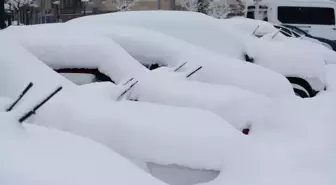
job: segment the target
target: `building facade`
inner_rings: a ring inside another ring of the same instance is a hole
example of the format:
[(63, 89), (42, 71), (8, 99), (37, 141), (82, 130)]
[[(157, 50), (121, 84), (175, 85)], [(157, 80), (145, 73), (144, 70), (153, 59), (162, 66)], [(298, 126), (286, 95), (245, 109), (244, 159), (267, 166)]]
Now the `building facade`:
[[(112, 2), (112, 0), (90, 0), (87, 2), (81, 2), (84, 0), (39, 0), (41, 11), (41, 16), (51, 16), (56, 17), (57, 20), (66, 21), (70, 19), (85, 15), (91, 14), (95, 14), (118, 11), (116, 7)], [(167, 10), (171, 9), (173, 5), (177, 9), (181, 9), (181, 7), (175, 6), (174, 1), (168, 0), (137, 0), (136, 4), (129, 9), (134, 10), (157, 10), (155, 9)], [(236, 4), (237, 0), (226, 0), (232, 5)]]

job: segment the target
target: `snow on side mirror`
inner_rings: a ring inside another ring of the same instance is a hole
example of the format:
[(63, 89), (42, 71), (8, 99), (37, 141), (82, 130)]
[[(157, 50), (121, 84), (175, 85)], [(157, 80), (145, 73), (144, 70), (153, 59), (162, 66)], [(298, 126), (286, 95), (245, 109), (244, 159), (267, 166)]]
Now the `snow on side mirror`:
[(173, 72), (177, 72), (179, 70), (188, 63), (186, 62), (183, 63), (176, 68), (175, 68)]
[(256, 31), (259, 29), (260, 25), (258, 25), (253, 32), (252, 35), (255, 36)]
[(195, 74), (196, 73), (204, 67), (202, 66), (201, 66), (197, 68), (188, 74), (187, 73), (186, 78), (188, 78)]
[(33, 84), (34, 83), (30, 82), (21, 93), (17, 98), (6, 110), (6, 112), (8, 112), (12, 110), (22, 98), (26, 95), (28, 91), (32, 88)]
[(127, 93), (128, 92), (139, 82), (137, 81), (134, 82), (126, 89), (118, 96), (117, 101), (119, 101), (123, 98), (121, 97), (124, 97)]
[(29, 111), (22, 116), (19, 120), (19, 123), (22, 123), (23, 122), (33, 115), (37, 113), (35, 112), (40, 108), (46, 103), (59, 92), (62, 90), (62, 86), (61, 86), (56, 89), (48, 96), (44, 99), (38, 104)]

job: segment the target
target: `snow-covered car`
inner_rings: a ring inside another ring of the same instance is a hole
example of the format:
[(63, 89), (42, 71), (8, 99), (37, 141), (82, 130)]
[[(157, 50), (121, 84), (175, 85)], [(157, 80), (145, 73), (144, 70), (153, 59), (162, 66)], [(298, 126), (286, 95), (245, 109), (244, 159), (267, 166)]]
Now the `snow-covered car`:
[[(237, 87), (225, 85), (211, 84), (188, 80), (188, 77), (194, 72), (183, 72), (177, 73), (165, 68), (160, 68), (154, 71), (150, 71), (133, 58), (121, 47), (110, 39), (106, 37), (91, 35), (90, 40), (85, 35), (81, 36), (77, 34), (71, 34), (70, 30), (65, 30), (68, 36), (67, 38), (52, 37), (48, 34), (45, 38), (41, 33), (39, 39), (30, 39), (33, 33), (29, 32), (27, 40), (22, 31), (20, 36), (16, 37), (23, 45), (29, 51), (51, 67), (61, 72), (70, 72), (85, 68), (87, 71), (98, 70), (120, 86), (135, 86), (130, 90), (125, 93), (125, 98), (134, 101), (138, 101), (193, 108), (198, 108), (211, 111), (217, 114), (227, 121), (239, 130), (243, 131), (250, 127), (256, 121), (262, 117), (263, 111), (270, 99), (265, 96), (242, 89)], [(292, 98), (297, 98), (294, 96), (288, 96)], [(56, 31), (60, 33), (61, 29)], [(76, 72), (70, 75), (76, 75)], [(86, 40), (82, 40), (85, 36)], [(132, 81), (127, 79), (135, 79)]]
[[(83, 17), (71, 20), (66, 24), (72, 24), (76, 25), (83, 24), (104, 24), (108, 23), (113, 24), (136, 26), (155, 30), (209, 50), (218, 54), (233, 57), (242, 62), (247, 61), (269, 67), (273, 70), (289, 78), (292, 83), (294, 79), (300, 78), (293, 83), (296, 94), (306, 97), (310, 97), (315, 96), (316, 92), (323, 91), (325, 86), (323, 79), (321, 78), (320, 69), (323, 69), (324, 58), (318, 54), (310, 56), (303, 49), (287, 45), (279, 46), (269, 42), (264, 42), (238, 29), (234, 29), (231, 25), (221, 23), (216, 19), (199, 13), (168, 11), (136, 11), (134, 12), (122, 12)], [(293, 75), (292, 71), (283, 71), (291, 66), (297, 69)], [(313, 64), (310, 68), (315, 70), (305, 71), (306, 66)], [(273, 51), (271, 52), (264, 52), (265, 47)], [(302, 60), (308, 60), (310, 61), (302, 65)], [(267, 61), (263, 60), (259, 61), (258, 58), (267, 58)], [(270, 55), (274, 55), (277, 57), (269, 58)], [(278, 65), (273, 65), (275, 63)]]
[[(215, 84), (230, 85), (238, 87), (271, 97), (278, 97), (291, 96), (294, 94), (289, 83), (283, 76), (272, 71), (254, 64), (240, 62), (236, 59), (217, 54), (167, 35), (147, 29), (130, 26), (121, 26), (115, 25), (111, 26), (105, 25), (97, 25), (87, 30), (97, 34), (102, 34), (107, 37), (112, 39), (123, 47), (131, 56), (150, 69), (165, 66), (175, 68), (175, 72), (186, 72), (194, 70), (202, 65), (202, 69), (189, 78), (192, 80)], [(88, 26), (84, 25), (75, 25), (68, 24), (66, 29), (81, 29)], [(177, 45), (182, 47), (176, 47)]]
[[(140, 167), (157, 177), (161, 170), (156, 171), (158, 166), (148, 165), (150, 161), (167, 167), (161, 175), (169, 179), (169, 184), (197, 184), (201, 183), (209, 185), (227, 184), (244, 185), (249, 184), (253, 185), (286, 184), (292, 185), (301, 184), (307, 184), (332, 185), (336, 183), (335, 172), (335, 115), (334, 106), (336, 102), (335, 94), (329, 93), (321, 93), (312, 99), (289, 98), (272, 101), (264, 112), (265, 114), (255, 125), (248, 136), (243, 135), (219, 117), (205, 111), (178, 107), (158, 106), (142, 102), (134, 102), (124, 101), (111, 103), (107, 95), (102, 98), (84, 95), (96, 84), (77, 86), (71, 84), (74, 88), (67, 86), (63, 92), (59, 94), (47, 103), (30, 122), (37, 124), (46, 125), (77, 134), (100, 142), (129, 159)], [(67, 81), (18, 45), (14, 46), (10, 43), (0, 44), (2, 52), (1, 56), (0, 97), (4, 90), (10, 98), (14, 96), (12, 90), (21, 89), (28, 81), (33, 81), (37, 88), (30, 91), (39, 94), (45, 89), (44, 85), (59, 83)], [(192, 178), (178, 171), (184, 178), (177, 180), (173, 177), (169, 168), (176, 170), (175, 165), (198, 169), (196, 175), (206, 177), (207, 181), (185, 181)], [(165, 68), (160, 68), (151, 72), (172, 75), (162, 72)], [(31, 101), (31, 97), (27, 96), (23, 101), (26, 105)], [(155, 184), (150, 181), (140, 181), (135, 183)], [(120, 176), (123, 178), (136, 179), (131, 176)], [(109, 170), (102, 173), (112, 176)], [(39, 75), (39, 71), (43, 71), (43, 78)], [(15, 154), (20, 157), (24, 151)], [(209, 177), (216, 178), (209, 183)], [(83, 150), (91, 155), (92, 151)], [(163, 80), (169, 80), (162, 75)], [(38, 138), (40, 143), (44, 138)], [(6, 147), (11, 147), (6, 141)], [(41, 157), (40, 153), (33, 155)], [(133, 180), (125, 183), (132, 184)], [(81, 168), (86, 167), (78, 163)], [(18, 159), (12, 163), (17, 164)], [(42, 156), (43, 160), (49, 159)], [(3, 41), (9, 41), (2, 37)]]
[[(30, 111), (25, 114), (20, 114), (16, 111), (17, 107), (10, 106), (13, 102), (1, 101), (5, 98), (0, 98), (1, 105), (0, 116), (0, 136), (1, 134), (0, 145), (1, 154), (0, 161), (1, 165), (0, 170), (0, 184), (13, 185), (35, 185), (39, 184), (50, 185), (73, 185), (74, 183), (84, 185), (91, 185), (97, 183), (103, 185), (117, 184), (124, 185), (137, 184), (166, 185), (164, 183), (146, 173), (137, 167), (125, 158), (104, 146), (89, 139), (58, 130), (26, 123), (23, 118), (30, 113)], [(9, 105), (12, 109), (6, 112)], [(37, 107), (31, 107), (31, 111)]]
[[(0, 46), (3, 52), (0, 56), (1, 61), (0, 96), (15, 98), (15, 94), (22, 90), (25, 85), (31, 81), (36, 85), (29, 93), (34, 95), (23, 98), (22, 110), (27, 110), (38, 101), (40, 96), (48, 95), (50, 90), (59, 85), (64, 86), (63, 91), (41, 108), (38, 114), (26, 122), (44, 126), (51, 127), (85, 137), (101, 143), (130, 160), (139, 167), (158, 178), (165, 180), (173, 179), (176, 183), (187, 182), (206, 182), (216, 177), (224, 155), (233, 156), (245, 147), (246, 137), (240, 132), (218, 116), (208, 111), (188, 108), (159, 105), (144, 102), (114, 101), (120, 93), (118, 87), (109, 83), (96, 83), (80, 86), (76, 86), (44, 64), (18, 44), (9, 42)], [(174, 176), (185, 173), (190, 175), (177, 178)], [(236, 141), (239, 145), (232, 145), (232, 140)], [(221, 145), (220, 152), (217, 145)], [(194, 142), (198, 144), (189, 145)], [(1, 38), (6, 42), (6, 38)]]
[[(297, 42), (304, 41), (301, 43), (309, 44), (309, 47), (304, 49), (308, 49), (314, 51), (318, 50), (319, 52), (324, 58), (327, 63), (335, 63), (336, 53), (331, 50), (336, 47), (336, 43), (330, 40), (312, 36), (300, 29), (294, 26), (286, 25), (279, 25), (264, 21), (251, 19), (240, 17), (235, 18), (219, 20), (224, 24), (229, 24), (240, 30), (250, 35), (254, 35), (260, 38), (267, 34), (271, 34), (272, 39), (279, 40), (287, 40), (284, 36), (291, 37), (293, 41)], [(293, 39), (297, 37), (299, 39)], [(321, 45), (324, 46), (326, 47), (321, 47)]]

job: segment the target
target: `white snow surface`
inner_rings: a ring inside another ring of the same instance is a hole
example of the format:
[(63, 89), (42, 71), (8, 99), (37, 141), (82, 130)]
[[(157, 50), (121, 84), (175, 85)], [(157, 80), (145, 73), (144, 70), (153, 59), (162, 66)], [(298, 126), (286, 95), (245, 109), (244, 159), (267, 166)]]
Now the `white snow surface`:
[[(317, 90), (323, 90), (325, 83), (325, 68), (324, 70), (325, 61), (323, 55), (317, 52), (315, 52), (310, 48), (304, 45), (304, 41), (301, 41), (295, 38), (291, 38), (295, 41), (291, 42), (284, 42), (276, 40), (271, 40), (270, 34), (267, 34), (261, 39), (254, 38), (250, 37), (251, 41), (245, 43), (248, 43), (247, 48), (248, 48), (247, 52), (250, 57), (254, 58), (254, 62), (268, 68), (278, 72), (286, 76), (293, 77), (299, 77), (305, 79), (308, 81), (312, 81), (311, 85)], [(267, 52), (263, 49), (267, 46)], [(307, 51), (311, 51), (308, 55)], [(315, 83), (315, 81), (319, 81), (319, 83)]]
[(326, 77), (327, 87), (327, 91), (330, 91), (335, 92), (336, 90), (336, 64), (325, 65), (326, 71)]
[(37, 99), (33, 98), (35, 102), (42, 97), (49, 94), (53, 90), (57, 87), (61, 85), (65, 89), (72, 88), (76, 86), (55, 72), (34, 56), (23, 48), (20, 44), (16, 43), (10, 38), (6, 38), (2, 35), (0, 35), (3, 42), (0, 46), (2, 53), (0, 56), (1, 73), (0, 74), (0, 88), (1, 86), (0, 96), (9, 97), (7, 98), (15, 99), (19, 94), (30, 82), (34, 82), (34, 86), (28, 94), (35, 94)]
[[(49, 25), (28, 26), (17, 28), (8, 29), (7, 34), (17, 37), (19, 41), (42, 60), (54, 68), (69, 67), (90, 67), (97, 68), (102, 72), (110, 76), (112, 80), (118, 83), (122, 80), (148, 71), (112, 41), (108, 40), (104, 41), (102, 36), (98, 38), (91, 35), (103, 35), (117, 42), (134, 57), (141, 62), (145, 64), (157, 62), (167, 66), (174, 67), (188, 60), (188, 64), (180, 71), (189, 71), (193, 70), (201, 64), (204, 68), (190, 79), (204, 82), (217, 84), (238, 86), (239, 87), (272, 97), (293, 96), (292, 88), (288, 81), (281, 75), (259, 66), (252, 64), (240, 62), (236, 59), (222, 55), (217, 54), (166, 35), (153, 31), (141, 28), (125, 26), (104, 26), (98, 25), (89, 29), (84, 25), (60, 24), (47, 24)], [(86, 35), (90, 35), (90, 39), (83, 39), (85, 33), (82, 31), (83, 37), (69, 33), (77, 33), (85, 28)], [(57, 36), (51, 37), (49, 33), (59, 33), (66, 32), (69, 38), (62, 35), (61, 39)], [(36, 35), (39, 39), (32, 39), (32, 35)], [(182, 49), (176, 48), (176, 45), (180, 45)], [(19, 31), (21, 36), (15, 36)], [(106, 46), (111, 44), (111, 48)], [(78, 44), (71, 44), (74, 42)]]
[(84, 32), (79, 32), (75, 30), (64, 29), (60, 29), (62, 23), (57, 24), (39, 25), (32, 26), (11, 27), (1, 32), (8, 37), (12, 37), (19, 42), (29, 51), (42, 61), (54, 69), (65, 68), (82, 68), (97, 69), (101, 72), (109, 76), (117, 83), (138, 73), (147, 71), (147, 70), (133, 58), (121, 47), (110, 39), (97, 35), (91, 35)]
[[(129, 26), (120, 26), (116, 25), (110, 26), (97, 25), (88, 29), (93, 32), (102, 34), (114, 40), (135, 58), (143, 64), (159, 63), (161, 65), (171, 67), (175, 67), (187, 61), (186, 65), (178, 71), (192, 71), (200, 65), (204, 67), (191, 78), (193, 80), (216, 84), (229, 85), (235, 86), (271, 97), (275, 97), (290, 96), (294, 94), (291, 86), (287, 80), (282, 76), (272, 71), (254, 64), (242, 62), (237, 59), (214, 53), (161, 33), (142, 28)], [(75, 25), (69, 24), (66, 29), (81, 29), (88, 26), (84, 25)]]
[(155, 30), (174, 37), (205, 48), (218, 53), (228, 55), (237, 58), (242, 58), (243, 52), (244, 51), (243, 44), (240, 40), (237, 30), (233, 30), (228, 26), (218, 24), (218, 20), (214, 18), (201, 13), (182, 11), (132, 11), (130, 12), (121, 12), (82, 17), (70, 20), (67, 24), (81, 24), (85, 23), (102, 24), (113, 24), (136, 26)]
[(205, 185), (220, 185), (224, 184), (237, 185), (244, 185), (248, 184), (255, 185), (266, 185), (271, 184), (278, 185), (287, 184), (291, 185), (302, 184), (312, 185), (316, 184), (331, 185), (336, 183), (336, 179), (334, 175), (336, 163), (334, 156), (336, 153), (336, 148), (334, 131), (335, 127), (334, 121), (336, 118), (334, 107), (336, 103), (336, 99), (335, 94), (327, 93), (323, 93), (312, 99), (306, 99), (288, 100), (277, 102), (269, 106), (263, 121), (258, 124), (249, 134), (249, 139), (254, 145), (254, 153), (247, 156), (239, 161), (233, 161), (225, 166), (217, 179)]
[[(317, 40), (304, 37), (300, 39), (301, 38), (296, 38), (288, 37), (279, 34), (275, 36), (273, 40), (279, 41), (292, 45), (293, 47), (300, 48), (308, 53), (310, 53), (313, 55), (318, 55), (322, 56), (325, 63), (330, 64), (336, 64), (336, 52), (323, 45), (322, 43)], [(270, 40), (274, 33), (269, 33), (271, 34), (266, 34), (263, 38), (266, 40)]]
[[(210, 84), (199, 82), (186, 80), (183, 76), (177, 76), (173, 78), (162, 75), (155, 75), (150, 75), (137, 78), (139, 82), (128, 96), (128, 99), (161, 104), (188, 107), (199, 108), (205, 110), (209, 110), (219, 115), (231, 124), (238, 129), (242, 129), (263, 117), (263, 112), (270, 100), (270, 99), (264, 96), (231, 86), (226, 86)], [(158, 81), (163, 85), (159, 88), (157, 87)], [(159, 68), (158, 74), (163, 68)], [(295, 96), (291, 98), (296, 98)]]
[(37, 124), (49, 126), (90, 138), (107, 146), (126, 157), (143, 161), (166, 165), (175, 164), (196, 169), (220, 169), (225, 160), (234, 156), (247, 146), (245, 136), (219, 117), (212, 113), (195, 109), (189, 109), (178, 107), (172, 107), (141, 102), (134, 102), (124, 101), (111, 103), (107, 101), (100, 101), (94, 98), (90, 99), (85, 96), (78, 95), (69, 101), (67, 96), (62, 96), (56, 101), (50, 102), (50, 106), (46, 107), (34, 118), (33, 122)]
[(23, 123), (19, 124), (16, 119), (17, 115), (10, 113), (1, 112), (0, 115), (0, 139), (0, 146), (1, 150), (0, 159), (0, 184), (9, 185), (71, 185), (75, 184), (88, 185), (96, 184), (107, 185), (115, 184), (126, 185), (138, 184), (159, 185), (164, 185), (165, 183), (161, 182), (150, 175), (139, 169), (126, 159), (100, 144), (96, 143), (91, 140), (53, 129)]
[[(144, 11), (136, 12), (122, 12), (100, 15), (82, 17), (72, 20), (68, 23), (76, 25), (83, 24), (104, 24), (108, 23), (113, 24), (137, 26), (154, 30), (174, 37), (202, 47), (216, 53), (233, 57), (238, 59), (242, 59), (245, 52), (256, 57), (262, 58), (260, 63), (284, 75), (288, 74), (297, 77), (304, 77), (304, 79), (313, 79), (317, 78), (321, 81), (320, 85), (314, 85), (316, 90), (320, 90), (324, 86), (322, 78), (324, 77), (320, 70), (324, 68), (320, 61), (324, 62), (324, 58), (317, 53), (307, 54), (303, 48), (293, 47), (287, 45), (283, 46), (276, 45), (263, 42), (259, 39), (253, 37), (238, 29), (233, 29), (231, 24), (219, 24), (219, 20), (197, 13), (186, 12), (158, 11)], [(268, 57), (273, 55), (281, 57), (278, 59)], [(274, 52), (264, 52), (265, 47)], [(311, 59), (308, 63), (304, 63), (303, 58), (304, 60)], [(287, 62), (285, 64), (283, 60)]]
[[(256, 64), (257, 63), (287, 76), (298, 76), (303, 78), (308, 77), (306, 78), (320, 77), (321, 80), (324, 80), (324, 71), (323, 67), (325, 63), (322, 56), (317, 53), (313, 52), (307, 55), (307, 51), (301, 48), (297, 49), (296, 46), (289, 43), (274, 40), (270, 40), (254, 39), (259, 41), (254, 44), (250, 45), (248, 54), (255, 59)], [(267, 47), (267, 52), (264, 51), (264, 47)], [(254, 45), (259, 43), (259, 46)]]
[(263, 35), (269, 33), (273, 33), (278, 31), (279, 30), (272, 25), (274, 24), (265, 21), (252, 19), (247, 18), (243, 17), (232, 17), (234, 18), (226, 19), (220, 19), (221, 24), (227, 24), (231, 25), (240, 30), (245, 32), (250, 35), (252, 35), (254, 31), (256, 33), (253, 35)]
[[(7, 48), (3, 48), (4, 53), (11, 54), (0, 63), (3, 70), (1, 78), (1, 94), (15, 99), (25, 86), (32, 80), (35, 84), (33, 89), (23, 98), (21, 105), (24, 112), (34, 105), (53, 90), (58, 83), (65, 86), (64, 90), (43, 106), (29, 122), (49, 126), (90, 138), (101, 143), (130, 158), (160, 164), (176, 164), (198, 169), (220, 169), (222, 162), (222, 157), (226, 155), (235, 155), (233, 151), (240, 150), (240, 145), (245, 145), (244, 136), (228, 123), (213, 113), (201, 110), (165, 106), (141, 102), (114, 102), (118, 87), (108, 83), (96, 83), (78, 87), (60, 76), (40, 61), (32, 56), (17, 44), (6, 44)], [(217, 153), (219, 144), (226, 145)], [(190, 145), (194, 140), (201, 145)], [(232, 140), (236, 140), (238, 144), (232, 146)], [(23, 56), (27, 60), (22, 60), (17, 56)], [(14, 50), (18, 55), (9, 52)], [(175, 140), (171, 141), (173, 133)], [(44, 74), (43, 79), (39, 74)], [(31, 68), (25, 68), (28, 64)], [(204, 132), (210, 125), (210, 129)], [(180, 128), (182, 132), (177, 132)], [(9, 81), (6, 79), (14, 79)], [(179, 143), (179, 145), (172, 144)]]

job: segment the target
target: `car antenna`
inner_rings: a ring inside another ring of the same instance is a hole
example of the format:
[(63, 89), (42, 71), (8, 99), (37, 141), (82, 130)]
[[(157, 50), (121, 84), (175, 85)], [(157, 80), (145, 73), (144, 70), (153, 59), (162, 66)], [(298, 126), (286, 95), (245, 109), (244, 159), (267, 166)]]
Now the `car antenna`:
[(201, 66), (199, 67), (187, 75), (186, 78), (188, 78), (193, 75), (197, 72), (203, 68), (203, 66)]
[(259, 29), (260, 25), (258, 25), (253, 32), (252, 35), (255, 35), (256, 31)]
[(183, 63), (174, 70), (174, 72), (176, 72), (188, 63), (186, 62)]
[(118, 96), (117, 101), (118, 101), (128, 92), (139, 82), (137, 81), (135, 81), (132, 85), (128, 86), (130, 87), (126, 89)]
[(32, 88), (33, 84), (34, 83), (30, 82), (21, 93), (17, 98), (6, 110), (6, 112), (8, 112), (12, 110), (17, 104), (26, 94), (31, 88)]
[(54, 96), (59, 92), (62, 90), (62, 86), (61, 86), (56, 89), (48, 96), (44, 99), (31, 110), (23, 115), (19, 120), (19, 123), (21, 123), (28, 119), (30, 117), (34, 114), (36, 114), (36, 111), (52, 98)]

